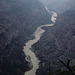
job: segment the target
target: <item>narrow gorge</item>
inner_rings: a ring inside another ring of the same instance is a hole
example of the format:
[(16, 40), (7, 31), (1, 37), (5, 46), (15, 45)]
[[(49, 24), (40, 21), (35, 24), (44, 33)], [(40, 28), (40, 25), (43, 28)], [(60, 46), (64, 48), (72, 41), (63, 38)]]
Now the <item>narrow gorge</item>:
[(46, 9), (48, 12), (48, 13), (52, 14), (51, 21), (54, 23), (43, 25), (42, 25), (38, 27), (37, 28), (35, 32), (33, 34), (34, 39), (30, 39), (26, 44), (24, 47), (24, 51), (23, 49), (24, 53), (25, 51), (26, 57), (25, 59), (31, 64), (29, 65), (34, 67), (29, 71), (26, 72), (25, 75), (36, 75), (36, 71), (39, 67), (39, 63), (40, 61), (36, 56), (32, 50), (31, 52), (32, 45), (35, 44), (39, 39), (40, 41), (40, 39), (42, 35), (42, 34), (46, 31), (42, 29), (42, 27), (53, 26), (56, 20), (57, 14), (55, 12), (49, 11), (46, 7)]

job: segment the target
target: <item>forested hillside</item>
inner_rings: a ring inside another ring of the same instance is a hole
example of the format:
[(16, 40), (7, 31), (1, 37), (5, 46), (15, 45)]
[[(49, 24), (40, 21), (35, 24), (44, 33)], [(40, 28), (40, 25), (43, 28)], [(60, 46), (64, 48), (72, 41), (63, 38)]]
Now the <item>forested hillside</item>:
[(48, 7), (49, 10), (50, 8), (50, 12), (52, 9), (52, 11), (56, 11), (58, 13), (63, 13), (68, 10), (72, 10), (75, 9), (75, 0), (39, 0), (43, 2), (46, 7)]
[(45, 8), (43, 4), (37, 0), (33, 1), (35, 0), (0, 0), (0, 75), (23, 75), (25, 71), (27, 71), (29, 68), (27, 64), (27, 61), (25, 59), (25, 55), (23, 51), (23, 46), (26, 44), (24, 43), (28, 40), (27, 36), (28, 38), (35, 30), (37, 26), (44, 24), (50, 23), (50, 13), (49, 15)]
[[(48, 24), (53, 22), (50, 21), (52, 13), (51, 15), (50, 15), (45, 8), (46, 5), (48, 7), (50, 11), (54, 11), (58, 14), (56, 22), (54, 25), (55, 26), (46, 27), (42, 28), (45, 29), (46, 31), (38, 42), (33, 45), (32, 48), (33, 52), (35, 53), (37, 57), (40, 61), (38, 70), (36, 71), (37, 75), (48, 75), (53, 71), (58, 69), (59, 68), (65, 69), (65, 68), (62, 63), (60, 63), (59, 59), (63, 60), (65, 63), (67, 58), (68, 59), (71, 60), (70, 66), (75, 65), (75, 29), (75, 0), (4, 0), (0, 0), (0, 75), (24, 75), (25, 72), (31, 69), (30, 65), (25, 59), (26, 56), (24, 52), (23, 51), (25, 44), (28, 40), (33, 38), (32, 36), (33, 32), (37, 29), (38, 26)], [(42, 2), (44, 3), (43, 5)], [(39, 31), (40, 33), (40, 30)]]
[(66, 59), (70, 59), (71, 61), (70, 65), (75, 65), (75, 45), (74, 47), (75, 43), (75, 10), (71, 10), (73, 11), (68, 11), (62, 14), (58, 15), (55, 25), (52, 27), (47, 27), (43, 29), (46, 29), (46, 31), (39, 41), (35, 44), (34, 43), (33, 48), (36, 50), (34, 51), (37, 56), (41, 61), (40, 63), (40, 67), (37, 72), (37, 75), (47, 75), (54, 70), (59, 69), (57, 68), (62, 68), (63, 70), (64, 66), (60, 63), (59, 59), (64, 60), (62, 61), (66, 62)]

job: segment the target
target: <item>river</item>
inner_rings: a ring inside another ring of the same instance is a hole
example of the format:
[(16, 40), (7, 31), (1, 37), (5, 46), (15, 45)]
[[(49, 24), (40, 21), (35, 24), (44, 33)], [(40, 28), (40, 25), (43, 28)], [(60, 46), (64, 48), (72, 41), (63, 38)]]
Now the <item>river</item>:
[(26, 58), (25, 58), (29, 63), (30, 61), (30, 65), (34, 67), (29, 71), (28, 71), (23, 75), (36, 75), (36, 71), (39, 67), (39, 64), (40, 60), (36, 57), (35, 53), (31, 51), (31, 46), (37, 42), (39, 39), (40, 41), (40, 39), (42, 35), (42, 34), (46, 31), (41, 28), (43, 27), (47, 26), (45, 27), (49, 26), (53, 26), (56, 20), (57, 14), (54, 12), (50, 11), (46, 8), (47, 11), (51, 14), (52, 13), (51, 21), (54, 23), (50, 24), (42, 25), (38, 27), (37, 28), (36, 30), (33, 34), (33, 35), (35, 38), (30, 40), (25, 44), (24, 49), (25, 50), (23, 50), (26, 55)]

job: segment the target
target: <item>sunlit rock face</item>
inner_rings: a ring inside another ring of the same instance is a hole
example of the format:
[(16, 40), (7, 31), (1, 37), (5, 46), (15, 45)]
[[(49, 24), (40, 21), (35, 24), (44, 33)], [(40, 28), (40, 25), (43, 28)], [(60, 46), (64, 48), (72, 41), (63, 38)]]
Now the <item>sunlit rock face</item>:
[(0, 75), (23, 75), (25, 71), (27, 71), (29, 69), (26, 61), (25, 60), (25, 55), (23, 51), (23, 46), (24, 46), (26, 41), (28, 40), (27, 37), (33, 33), (37, 27), (37, 26), (51, 22), (50, 21), (50, 16), (44, 7), (44, 5), (40, 2), (37, 0), (0, 0)]
[(75, 0), (39, 0), (43, 2), (45, 6), (46, 6), (51, 10), (53, 10), (57, 12), (58, 13), (62, 13), (68, 10), (73, 10), (75, 7)]

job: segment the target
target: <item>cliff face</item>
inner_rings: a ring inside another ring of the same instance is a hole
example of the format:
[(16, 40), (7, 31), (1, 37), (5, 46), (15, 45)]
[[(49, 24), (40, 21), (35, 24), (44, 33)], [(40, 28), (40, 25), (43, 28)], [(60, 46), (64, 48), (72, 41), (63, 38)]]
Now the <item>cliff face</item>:
[(23, 75), (23, 73), (29, 69), (26, 61), (25, 60), (25, 55), (23, 51), (23, 46), (24, 46), (26, 41), (29, 40), (26, 38), (30, 36), (28, 35), (30, 35), (35, 31), (36, 27), (40, 25), (49, 23), (50, 21), (50, 16), (47, 12), (43, 5), (42, 4), (42, 3), (37, 0), (33, 1), (35, 0), (0, 0), (0, 75)]
[(75, 65), (75, 45), (74, 47), (75, 43), (75, 10), (71, 11), (68, 11), (62, 14), (58, 15), (55, 25), (52, 27), (44, 28), (47, 30), (40, 40), (35, 44), (34, 43), (33, 48), (36, 50), (34, 51), (37, 56), (41, 60), (40, 65), (40, 67), (38, 71), (37, 70), (37, 75), (48, 75), (50, 71), (52, 71), (58, 68), (63, 68), (63, 65), (59, 62), (59, 58), (60, 59), (64, 61), (67, 59), (69, 59), (73, 62), (70, 63), (70, 65)]

